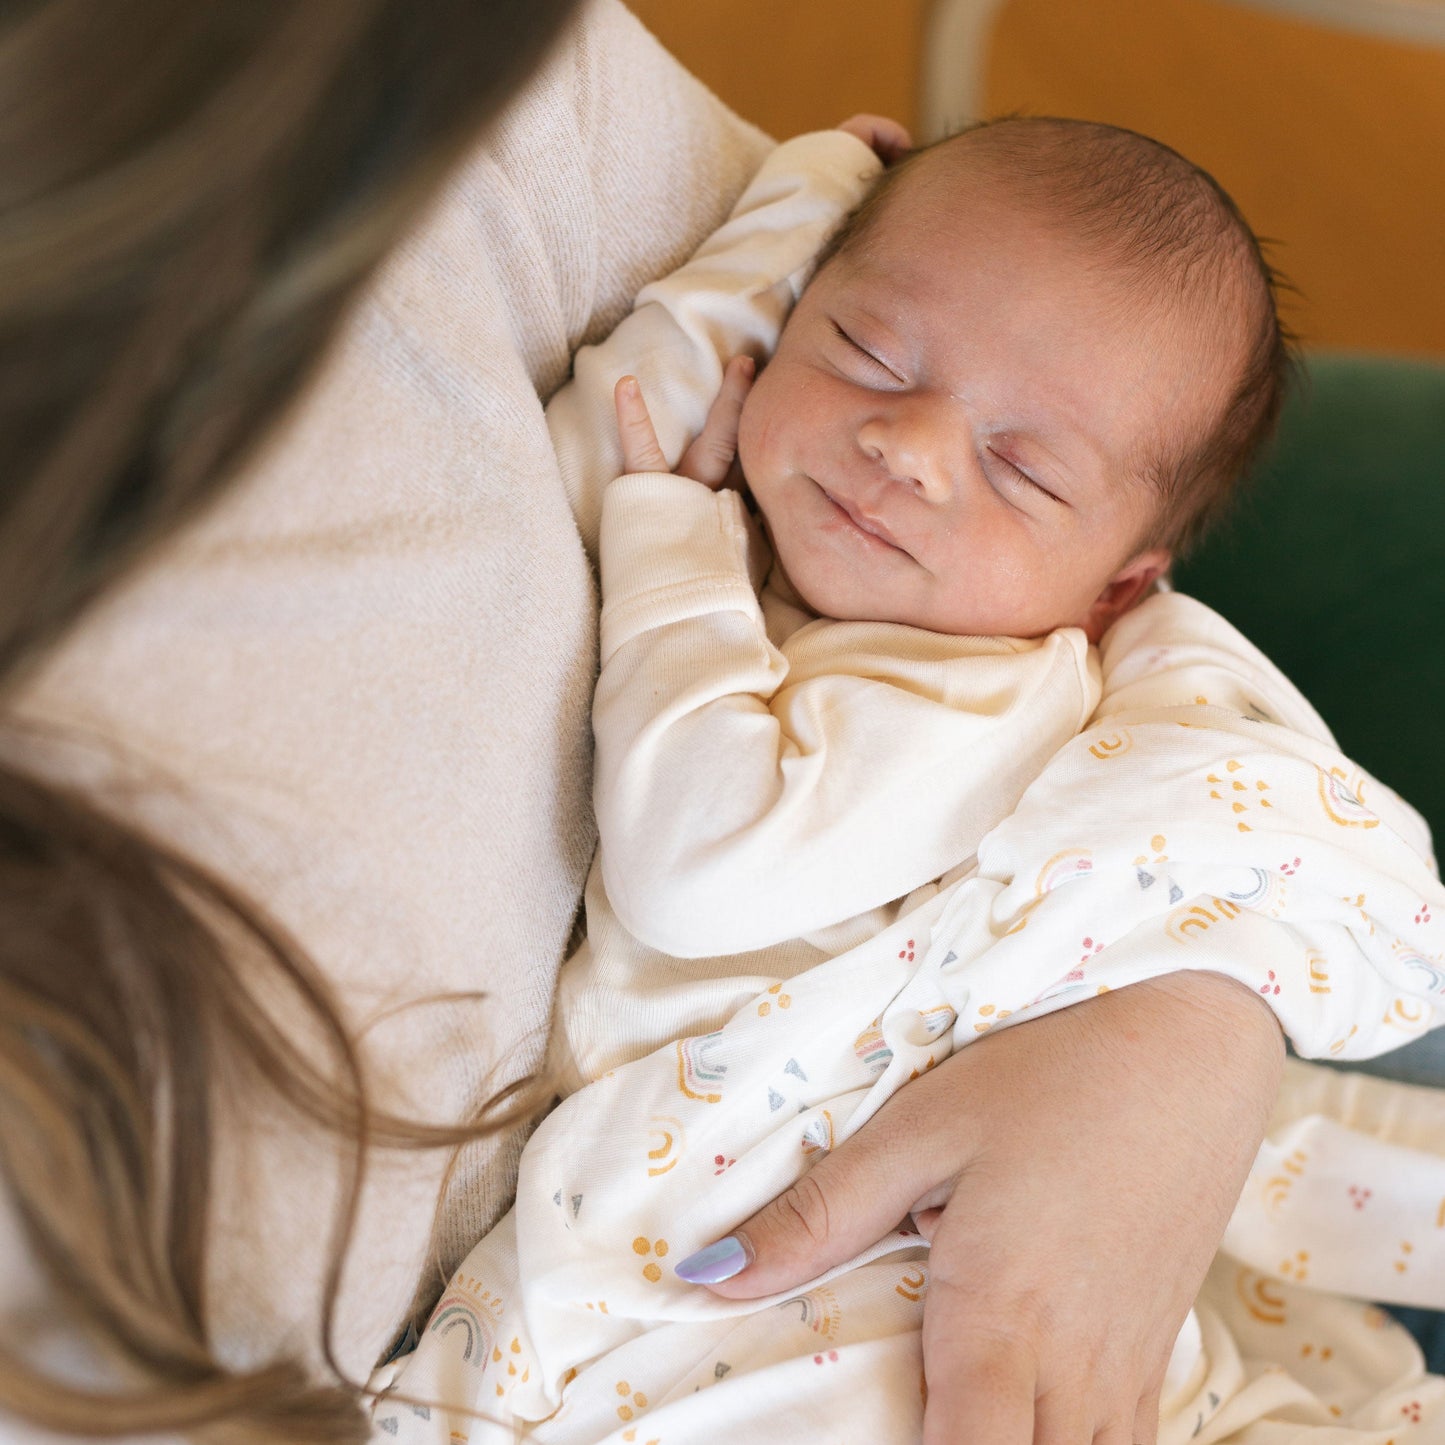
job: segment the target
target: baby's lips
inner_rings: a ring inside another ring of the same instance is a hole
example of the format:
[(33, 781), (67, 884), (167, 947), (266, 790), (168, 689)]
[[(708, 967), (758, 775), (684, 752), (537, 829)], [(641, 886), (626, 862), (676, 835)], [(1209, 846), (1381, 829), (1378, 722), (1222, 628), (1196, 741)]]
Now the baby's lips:
[(820, 485), (820, 489), (830, 502), (846, 515), (857, 529), (899, 551), (905, 551), (891, 531), (880, 521), (869, 516), (843, 497)]

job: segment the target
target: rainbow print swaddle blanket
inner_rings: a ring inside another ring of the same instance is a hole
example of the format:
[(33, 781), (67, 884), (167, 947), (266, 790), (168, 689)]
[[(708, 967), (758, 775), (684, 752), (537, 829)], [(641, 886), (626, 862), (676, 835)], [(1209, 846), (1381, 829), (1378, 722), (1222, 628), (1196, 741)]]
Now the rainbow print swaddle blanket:
[[(1236, 976), (1270, 1004), (1301, 1055), (1345, 1060), (1380, 1053), (1445, 1019), (1445, 899), (1419, 817), (1325, 743), (1235, 710), (1202, 706), (1120, 712), (1063, 748), (965, 870), (913, 895), (896, 922), (860, 947), (767, 988), (704, 1035), (683, 1038), (580, 1089), (545, 1121), (525, 1151), (516, 1207), (459, 1268), (413, 1354), (377, 1373), (376, 1439), (678, 1445), (695, 1439), (917, 1441), (923, 1400), (919, 1329), (928, 1287), (928, 1247), (906, 1228), (789, 1297), (730, 1303), (675, 1278), (670, 1264), (731, 1230), (865, 1122), (898, 1087), (986, 1033), (1163, 972), (1204, 968)], [(1445, 1381), (1426, 1375), (1415, 1342), (1375, 1305), (1379, 1300), (1445, 1306), (1445, 1095), (1292, 1064), (1276, 1118), (1204, 1291), (1176, 1348), (1163, 1403), (1161, 1441), (1445, 1441)]]

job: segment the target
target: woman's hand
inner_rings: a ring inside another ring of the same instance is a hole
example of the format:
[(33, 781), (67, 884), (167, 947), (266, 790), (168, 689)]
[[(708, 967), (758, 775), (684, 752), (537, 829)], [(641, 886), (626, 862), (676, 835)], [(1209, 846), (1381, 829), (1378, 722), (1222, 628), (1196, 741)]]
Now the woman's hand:
[(724, 369), (721, 388), (710, 409), (701, 432), (689, 446), (675, 469), (668, 468), (636, 377), (626, 375), (617, 382), (614, 394), (625, 472), (670, 471), (699, 482), (716, 491), (726, 487), (742, 488), (743, 482), (737, 463), (737, 444), (740, 415), (755, 373), (755, 364), (749, 356), (734, 357)]
[(891, 165), (906, 155), (913, 146), (909, 131), (898, 122), (889, 118), (864, 113), (853, 116), (839, 124), (837, 128), (853, 135), (869, 146), (886, 165)]
[(736, 1232), (753, 1262), (714, 1290), (726, 1298), (750, 1298), (795, 1287), (878, 1240), (910, 1212), (933, 1243), (922, 1341), (928, 1392), (924, 1441), (1020, 1445), (1149, 1445), (1156, 1439), (1160, 1388), (1175, 1337), (1197, 1293), (1264, 1132), (1278, 1085), (1283, 1053), (1279, 1029), (1268, 1009), (1243, 986), (1218, 974), (1181, 973), (1141, 983), (985, 1037), (902, 1089), (866, 1126)]

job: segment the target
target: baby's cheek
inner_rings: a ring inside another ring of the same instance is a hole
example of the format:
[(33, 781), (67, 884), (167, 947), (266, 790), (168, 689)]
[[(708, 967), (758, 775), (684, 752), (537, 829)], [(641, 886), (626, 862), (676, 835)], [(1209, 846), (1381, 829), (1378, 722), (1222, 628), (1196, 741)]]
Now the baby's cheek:
[(745, 467), (780, 476), (798, 473), (813, 475), (810, 459), (815, 461), (840, 434), (839, 426), (843, 419), (836, 390), (814, 367), (780, 354), (761, 371), (744, 403), (740, 420), (739, 453)]
[(774, 455), (778, 448), (773, 418), (774, 414), (766, 392), (759, 393), (764, 386), (767, 373), (763, 373), (744, 402), (739, 423), (738, 458), (745, 476), (751, 484), (755, 478), (764, 480), (775, 463)]

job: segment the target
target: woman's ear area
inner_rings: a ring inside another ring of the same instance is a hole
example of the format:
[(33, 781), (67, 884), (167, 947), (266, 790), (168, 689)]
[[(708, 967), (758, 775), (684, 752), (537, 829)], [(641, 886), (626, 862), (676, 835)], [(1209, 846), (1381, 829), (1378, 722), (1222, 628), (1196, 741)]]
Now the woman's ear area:
[(1165, 548), (1153, 548), (1138, 554), (1114, 575), (1101, 591), (1078, 624), (1084, 631), (1090, 643), (1097, 645), (1108, 628), (1145, 596), (1158, 578), (1167, 572), (1173, 561), (1172, 551)]

